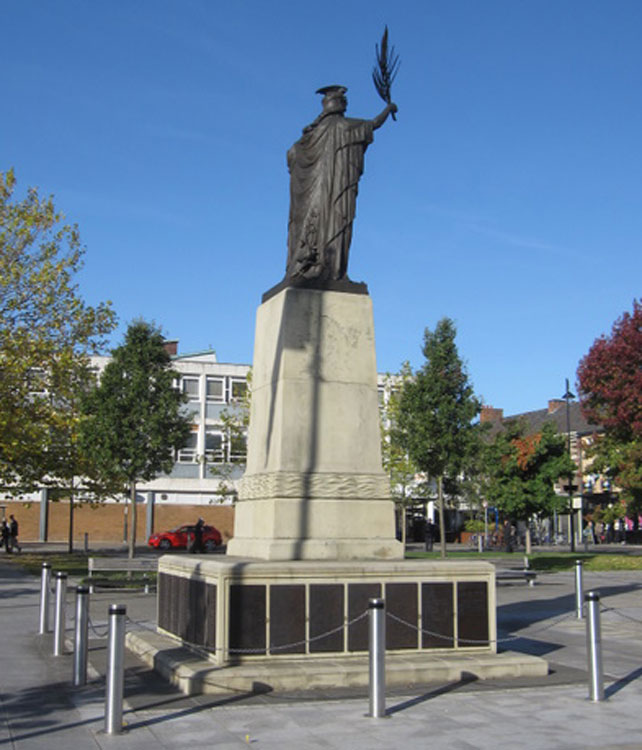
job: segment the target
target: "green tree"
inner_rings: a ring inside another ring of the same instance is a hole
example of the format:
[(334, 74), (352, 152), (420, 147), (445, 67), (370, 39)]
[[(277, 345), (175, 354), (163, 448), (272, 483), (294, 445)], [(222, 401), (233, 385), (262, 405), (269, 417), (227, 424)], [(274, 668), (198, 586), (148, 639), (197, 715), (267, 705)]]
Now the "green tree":
[(444, 517), (444, 480), (455, 481), (470, 464), (471, 459), (479, 451), (480, 439), (479, 425), (473, 422), (481, 410), (481, 403), (475, 396), (455, 343), (456, 329), (452, 320), (444, 318), (438, 322), (434, 332), (425, 329), (423, 351), (425, 363), (406, 383), (402, 391), (399, 408), (400, 441), (411, 460), (419, 469), (437, 482), (442, 557), (446, 556)]
[(47, 474), (43, 480), (43, 485), (59, 489), (53, 497), (64, 497), (69, 500), (68, 552), (73, 553), (74, 509), (79, 499), (96, 503), (108, 497), (122, 494), (125, 488), (120, 478), (94, 462), (91, 456), (83, 451), (80, 444), (80, 436), (83, 418), (82, 401), (96, 384), (96, 376), (88, 362), (77, 362), (75, 367), (54, 371), (51, 376), (52, 389), (55, 393), (55, 409), (52, 415), (50, 437), (47, 447)]
[(595, 340), (589, 351), (579, 364), (577, 373), (580, 389), (580, 402), (583, 413), (590, 421), (603, 426), (605, 433), (597, 437), (592, 446), (591, 453), (595, 460), (594, 468), (609, 474), (621, 489), (630, 516), (635, 519), (642, 510), (642, 301), (634, 301), (632, 313), (626, 312), (616, 320), (609, 336), (604, 335)]
[(75, 276), (81, 268), (85, 251), (81, 244), (77, 227), (65, 224), (63, 215), (56, 210), (52, 197), (41, 199), (36, 189), (29, 189), (26, 198), (17, 201), (13, 197), (16, 181), (13, 171), (0, 174), (0, 482), (21, 492), (29, 491), (52, 481), (63, 467), (54, 461), (56, 454), (53, 443), (60, 438), (61, 423), (71, 430), (78, 421), (78, 409), (71, 390), (86, 380), (89, 367), (89, 355), (97, 352), (105, 345), (105, 338), (115, 325), (115, 317), (109, 302), (92, 307), (84, 302), (74, 281)]
[[(516, 421), (508, 424), (483, 450), (483, 464), (486, 477), (486, 496), (489, 504), (498, 508), (510, 519), (528, 521), (534, 515), (548, 517), (555, 511), (567, 511), (568, 497), (555, 493), (555, 484), (560, 478), (575, 474), (576, 467), (568, 455), (565, 437), (556, 433), (555, 425), (546, 422), (539, 433), (525, 435), (525, 423)], [(530, 553), (530, 536), (527, 532), (527, 553)]]
[(112, 352), (112, 359), (104, 369), (98, 386), (88, 394), (84, 406), (86, 417), (81, 429), (81, 445), (84, 452), (105, 475), (119, 477), (129, 486), (131, 515), (129, 529), (129, 557), (134, 557), (136, 537), (136, 486), (138, 482), (151, 480), (160, 474), (170, 472), (174, 462), (174, 451), (184, 446), (191, 430), (191, 420), (182, 412), (183, 396), (174, 385), (177, 373), (172, 370), (170, 357), (163, 345), (163, 338), (158, 328), (144, 321), (137, 321), (129, 325), (123, 344)]
[(409, 363), (405, 362), (398, 374), (386, 376), (384, 392), (385, 396), (381, 411), (382, 461), (383, 469), (389, 475), (391, 496), (400, 512), (401, 522), (402, 545), (406, 545), (406, 509), (416, 496), (425, 493), (425, 482), (418, 483), (416, 478), (419, 471), (406, 451), (399, 421), (401, 394), (405, 385), (413, 377)]

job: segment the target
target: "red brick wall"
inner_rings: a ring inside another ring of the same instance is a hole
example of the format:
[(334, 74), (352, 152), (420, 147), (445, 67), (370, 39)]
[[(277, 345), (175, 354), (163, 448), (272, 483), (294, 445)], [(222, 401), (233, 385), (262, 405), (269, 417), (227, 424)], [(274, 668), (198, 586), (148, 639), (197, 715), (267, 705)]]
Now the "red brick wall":
[[(84, 541), (84, 534), (88, 532), (90, 542), (123, 542), (125, 503), (112, 503), (93, 506), (84, 502), (74, 506), (74, 540), (80, 543)], [(168, 530), (184, 523), (195, 523), (200, 515), (206, 523), (219, 529), (225, 541), (233, 535), (234, 510), (232, 506), (175, 505), (155, 503), (153, 531)], [(26, 503), (2, 500), (1, 504), (6, 505), (6, 516), (13, 514), (19, 524), (19, 540), (24, 541), (39, 541), (40, 502)], [(69, 502), (63, 501), (49, 501), (48, 541), (57, 542), (64, 542), (68, 540), (69, 519)], [(141, 543), (146, 542), (146, 504), (137, 504), (137, 540)]]

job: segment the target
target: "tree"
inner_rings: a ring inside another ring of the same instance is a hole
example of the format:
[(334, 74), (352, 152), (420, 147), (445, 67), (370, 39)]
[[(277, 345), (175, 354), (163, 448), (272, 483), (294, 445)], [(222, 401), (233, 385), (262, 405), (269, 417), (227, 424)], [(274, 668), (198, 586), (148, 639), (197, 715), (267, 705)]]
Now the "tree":
[(419, 471), (406, 452), (399, 422), (401, 395), (404, 385), (413, 377), (409, 363), (405, 362), (398, 374), (387, 376), (384, 391), (386, 395), (381, 412), (382, 460), (383, 469), (389, 475), (391, 495), (401, 514), (401, 543), (406, 546), (406, 511), (408, 504), (413, 501), (413, 496), (425, 492), (425, 483), (418, 483), (416, 478)]
[(62, 467), (56, 462), (52, 444), (59, 436), (57, 432), (63, 422), (72, 425), (79, 417), (75, 402), (70, 396), (72, 387), (86, 379), (89, 367), (89, 355), (98, 352), (116, 323), (109, 301), (92, 308), (80, 296), (74, 277), (81, 268), (85, 250), (81, 245), (77, 227), (64, 224), (64, 216), (56, 210), (52, 197), (41, 199), (36, 189), (29, 189), (26, 198), (19, 202), (12, 199), (16, 183), (14, 172), (0, 173), (0, 482), (21, 492), (31, 491), (44, 484), (55, 482), (55, 475)]
[[(526, 435), (524, 422), (516, 421), (508, 424), (483, 450), (483, 464), (486, 477), (486, 496), (489, 504), (500, 509), (507, 516), (514, 520), (528, 521), (534, 515), (549, 517), (555, 511), (566, 511), (568, 498), (555, 492), (555, 483), (561, 478), (574, 474), (576, 467), (569, 457), (564, 436), (557, 434), (554, 424), (546, 423), (540, 432)], [(527, 553), (530, 553), (530, 533), (527, 527)]]
[(158, 328), (144, 321), (137, 321), (129, 325), (123, 344), (112, 352), (113, 358), (104, 369), (99, 384), (85, 399), (84, 410), (87, 417), (82, 426), (81, 443), (84, 452), (107, 475), (121, 477), (129, 488), (131, 509), (129, 532), (129, 557), (134, 557), (136, 536), (136, 484), (141, 481), (149, 481), (161, 473), (169, 473), (174, 463), (174, 451), (184, 447), (191, 430), (191, 420), (180, 410), (185, 398), (174, 385), (177, 374), (172, 370), (170, 357), (163, 345), (163, 338)]
[(591, 454), (595, 459), (595, 467), (608, 473), (621, 488), (630, 515), (636, 519), (642, 509), (642, 301), (633, 301), (633, 313), (626, 312), (614, 322), (610, 336), (603, 335), (594, 342), (586, 356), (580, 362), (577, 373), (580, 390), (580, 401), (582, 410), (587, 419), (603, 426), (605, 433), (593, 442)]
[(83, 451), (79, 442), (83, 418), (82, 401), (96, 384), (96, 374), (87, 362), (78, 362), (73, 371), (64, 367), (63, 372), (53, 371), (51, 379), (52, 388), (55, 395), (55, 409), (52, 415), (50, 438), (47, 447), (47, 474), (42, 484), (60, 489), (57, 495), (66, 497), (69, 501), (68, 552), (73, 553), (74, 510), (78, 496), (98, 502), (109, 496), (121, 495), (125, 488), (119, 477), (93, 461), (91, 456)]
[(464, 470), (479, 448), (480, 425), (472, 423), (481, 410), (481, 403), (475, 396), (455, 343), (456, 329), (452, 320), (444, 318), (438, 322), (434, 332), (425, 329), (423, 351), (425, 363), (403, 387), (399, 408), (399, 422), (401, 443), (416, 466), (437, 481), (442, 558), (446, 556), (443, 491), (445, 479), (455, 480)]

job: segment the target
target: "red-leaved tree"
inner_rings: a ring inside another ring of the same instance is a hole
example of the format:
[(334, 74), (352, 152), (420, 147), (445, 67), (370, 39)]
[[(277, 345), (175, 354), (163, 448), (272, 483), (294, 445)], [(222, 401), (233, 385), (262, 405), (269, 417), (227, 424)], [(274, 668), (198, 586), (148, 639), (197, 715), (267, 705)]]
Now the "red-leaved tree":
[(608, 471), (622, 489), (632, 516), (642, 511), (642, 465), (639, 460), (642, 453), (642, 300), (633, 302), (633, 313), (626, 312), (614, 323), (610, 336), (603, 335), (595, 341), (587, 354), (580, 362), (577, 373), (582, 411), (590, 421), (604, 426), (605, 436), (595, 443), (596, 467)]

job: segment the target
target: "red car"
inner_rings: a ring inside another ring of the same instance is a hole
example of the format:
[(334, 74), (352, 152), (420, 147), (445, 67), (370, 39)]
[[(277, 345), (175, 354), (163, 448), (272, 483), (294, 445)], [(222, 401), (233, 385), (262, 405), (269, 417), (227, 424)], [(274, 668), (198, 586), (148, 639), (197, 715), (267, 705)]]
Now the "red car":
[[(148, 540), (148, 545), (162, 550), (166, 550), (184, 548), (188, 548), (188, 537), (191, 544), (193, 537), (195, 524), (189, 525), (184, 525), (172, 530), (151, 535)], [(213, 526), (203, 525), (203, 545), (206, 551), (212, 551), (223, 542), (220, 532)]]

